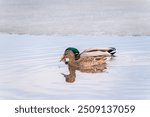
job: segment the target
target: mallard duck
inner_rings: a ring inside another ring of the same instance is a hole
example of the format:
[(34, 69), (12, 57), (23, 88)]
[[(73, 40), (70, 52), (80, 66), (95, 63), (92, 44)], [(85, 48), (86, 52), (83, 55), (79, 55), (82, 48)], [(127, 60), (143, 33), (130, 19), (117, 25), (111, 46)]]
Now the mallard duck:
[(116, 49), (111, 47), (112, 48), (92, 48), (84, 50), (82, 53), (79, 53), (79, 50), (75, 48), (71, 47), (70, 47), (66, 49), (62, 58), (61, 57), (61, 61), (64, 61), (65, 63), (71, 65), (69, 66), (80, 67), (84, 67), (89, 68), (87, 67), (91, 68), (93, 66), (100, 65), (106, 63), (107, 58), (111, 58), (116, 52)]

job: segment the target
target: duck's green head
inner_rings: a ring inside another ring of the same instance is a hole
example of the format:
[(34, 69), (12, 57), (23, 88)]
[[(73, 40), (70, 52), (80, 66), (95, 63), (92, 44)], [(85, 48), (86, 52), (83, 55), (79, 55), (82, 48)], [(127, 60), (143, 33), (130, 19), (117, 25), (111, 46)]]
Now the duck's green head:
[(73, 47), (70, 47), (66, 49), (65, 52), (68, 50), (70, 50), (74, 53), (76, 61), (78, 58), (79, 60), (79, 50)]
[[(65, 50), (64, 54), (69, 50), (73, 52), (75, 57), (75, 60), (78, 60), (80, 57), (79, 50), (73, 47), (69, 47)], [(64, 60), (64, 55), (61, 59), (61, 61)], [(67, 64), (67, 61), (64, 62)]]

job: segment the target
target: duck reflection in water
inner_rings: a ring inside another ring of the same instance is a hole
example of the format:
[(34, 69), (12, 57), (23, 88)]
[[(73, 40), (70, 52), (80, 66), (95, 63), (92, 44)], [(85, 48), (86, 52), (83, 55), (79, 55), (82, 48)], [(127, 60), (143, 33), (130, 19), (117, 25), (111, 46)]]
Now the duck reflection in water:
[(63, 74), (66, 80), (66, 82), (70, 82), (71, 83), (75, 82), (76, 74), (76, 70), (78, 70), (82, 72), (91, 73), (103, 72), (104, 71), (107, 69), (106, 65), (106, 61), (112, 58), (116, 52), (116, 49), (111, 47), (112, 48), (93, 48), (87, 49), (81, 53), (75, 48), (71, 47), (70, 47), (66, 49), (63, 56), (60, 61), (64, 61), (68, 66), (68, 67), (70, 74), (66, 75), (67, 74)]
[(65, 78), (66, 82), (70, 83), (74, 83), (76, 78), (76, 70), (79, 70), (80, 72), (87, 73), (99, 73), (104, 72), (107, 68), (106, 64), (105, 63), (100, 65), (94, 66), (93, 65), (90, 69), (89, 67), (87, 68), (79, 68), (68, 65), (69, 74), (67, 75), (68, 74), (63, 74), (62, 72), (62, 74)]

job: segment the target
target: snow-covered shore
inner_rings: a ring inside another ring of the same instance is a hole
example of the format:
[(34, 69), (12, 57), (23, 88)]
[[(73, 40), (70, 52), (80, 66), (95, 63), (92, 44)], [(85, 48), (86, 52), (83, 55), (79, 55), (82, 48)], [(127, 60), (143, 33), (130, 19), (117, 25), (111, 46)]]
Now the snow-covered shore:
[(73, 34), (74, 35), (150, 35), (150, 0), (0, 0), (0, 32), (10, 33), (27, 34), (44, 34), (53, 35), (51, 34), (69, 35)]

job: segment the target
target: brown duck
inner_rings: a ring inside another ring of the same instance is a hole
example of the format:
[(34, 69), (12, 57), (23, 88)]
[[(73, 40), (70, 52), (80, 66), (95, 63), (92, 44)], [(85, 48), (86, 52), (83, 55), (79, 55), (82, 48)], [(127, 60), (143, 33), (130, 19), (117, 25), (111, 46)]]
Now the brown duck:
[(82, 53), (78, 53), (80, 52), (75, 48), (70, 47), (66, 49), (62, 58), (61, 57), (61, 61), (63, 61), (70, 66), (75, 67), (79, 69), (91, 69), (91, 67), (93, 67), (101, 65), (106, 63), (106, 59), (107, 60), (113, 57), (116, 52), (116, 49), (114, 48), (92, 48), (84, 50)]

